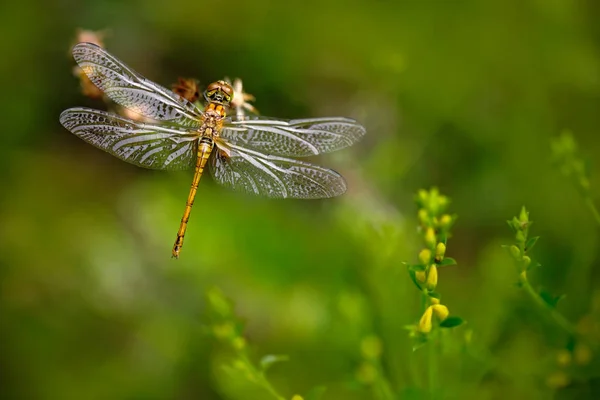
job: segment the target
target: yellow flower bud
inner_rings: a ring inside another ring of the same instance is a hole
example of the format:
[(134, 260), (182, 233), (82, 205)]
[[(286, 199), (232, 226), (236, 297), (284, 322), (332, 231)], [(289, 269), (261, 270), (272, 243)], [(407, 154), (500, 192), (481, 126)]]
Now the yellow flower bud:
[(428, 202), (427, 201), (429, 197), (429, 193), (426, 190), (422, 189), (421, 188), (418, 192), (418, 200), (422, 203)]
[(371, 359), (376, 359), (380, 357), (382, 352), (382, 341), (376, 336), (372, 335), (364, 338), (361, 342), (361, 352), (364, 358)]
[(245, 347), (246, 343), (245, 339), (242, 337), (235, 337), (232, 342), (232, 346), (237, 350), (241, 350)]
[(419, 254), (418, 258), (419, 258), (420, 263), (426, 265), (430, 263), (431, 259), (431, 254), (432, 254), (431, 250), (427, 249), (423, 249)]
[(299, 395), (294, 395), (291, 400), (303, 400), (303, 397)]
[(426, 225), (428, 224), (429, 220), (429, 216), (427, 210), (423, 209), (419, 209), (418, 212), (418, 218), (421, 224)]
[(358, 381), (364, 384), (369, 384), (375, 381), (378, 375), (378, 371), (372, 364), (367, 362), (363, 362), (358, 369), (356, 373), (356, 377)]
[(420, 320), (418, 325), (419, 329), (420, 332), (424, 333), (428, 333), (431, 331), (432, 327), (432, 311), (433, 313), (432, 307), (434, 306), (429, 306), (431, 307), (428, 307), (423, 315)]
[(428, 290), (434, 290), (437, 285), (438, 278), (438, 274), (436, 265), (432, 264), (429, 268), (428, 272), (427, 277), (426, 285)]
[(439, 242), (436, 247), (435, 261), (439, 263), (440, 262), (443, 260), (445, 253), (446, 249), (446, 245), (444, 243), (440, 242)]
[(432, 249), (435, 247), (436, 243), (436, 237), (435, 232), (433, 228), (427, 228), (424, 238), (427, 246)]
[(225, 323), (216, 325), (212, 327), (213, 334), (214, 334), (216, 338), (221, 339), (228, 339), (234, 337), (235, 333), (235, 329), (232, 323), (227, 322)]
[(440, 304), (440, 300), (438, 298), (434, 297), (431, 297), (430, 295), (429, 300), (431, 305), (433, 305)]
[(439, 304), (438, 304), (431, 306), (431, 307), (440, 321), (444, 321), (448, 316), (449, 315), (449, 311), (447, 307), (443, 305)]
[(553, 389), (559, 389), (564, 387), (570, 384), (571, 380), (567, 374), (562, 371), (556, 371), (547, 377), (546, 382), (547, 386)]
[(233, 367), (238, 370), (243, 371), (247, 370), (247, 365), (243, 360), (237, 359), (233, 362)]
[(427, 278), (426, 271), (416, 271), (415, 273), (415, 277), (418, 282), (423, 284), (426, 282)]
[(514, 259), (518, 261), (522, 260), (521, 259), (521, 252), (519, 248), (515, 245), (512, 245), (510, 248), (510, 252)]
[(571, 353), (567, 350), (565, 349), (561, 349), (557, 354), (557, 364), (562, 367), (566, 367), (567, 366), (571, 363), (572, 357)]
[(525, 270), (524, 270), (520, 273), (520, 277), (523, 282), (526, 282), (527, 280), (527, 274)]
[(443, 195), (442, 195), (438, 197), (438, 204), (440, 209), (442, 209), (448, 205), (449, 201), (447, 197)]
[(529, 221), (529, 213), (527, 212), (525, 207), (523, 206), (520, 213), (519, 218), (519, 222), (521, 223), (522, 227), (523, 225), (528, 223)]
[(592, 358), (592, 353), (590, 349), (587, 345), (579, 343), (575, 347), (573, 352), (574, 356), (575, 362), (580, 365), (588, 365)]
[(516, 232), (515, 238), (517, 242), (524, 242), (525, 240), (525, 235), (523, 231), (520, 230)]
[(531, 258), (528, 256), (523, 256), (523, 265), (525, 269), (529, 266), (531, 262)]
[(451, 224), (452, 224), (452, 218), (450, 215), (446, 214), (444, 214), (440, 219), (439, 224), (441, 229), (449, 229)]

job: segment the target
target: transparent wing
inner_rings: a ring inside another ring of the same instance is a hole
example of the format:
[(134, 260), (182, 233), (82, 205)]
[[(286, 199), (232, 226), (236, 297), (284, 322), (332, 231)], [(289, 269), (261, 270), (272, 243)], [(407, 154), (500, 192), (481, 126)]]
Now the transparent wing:
[(196, 158), (197, 134), (191, 133), (185, 127), (170, 125), (166, 126), (140, 123), (123, 117), (97, 110), (85, 108), (72, 108), (64, 111), (60, 117), (61, 124), (70, 131), (87, 142), (127, 162), (146, 168), (166, 170), (185, 170), (194, 166)]
[(352, 119), (338, 117), (328, 118), (297, 119), (288, 121), (262, 117), (248, 117), (244, 118), (233, 118), (225, 124), (219, 135), (230, 143), (252, 149), (259, 152), (273, 155), (302, 157), (330, 152), (347, 147), (357, 142), (365, 133), (365, 128)]
[(199, 126), (202, 112), (190, 102), (169, 90), (145, 78), (100, 47), (91, 43), (79, 43), (73, 47), (73, 57), (92, 82), (97, 86), (111, 99), (122, 106), (152, 119), (170, 121), (186, 126)]
[(343, 194), (346, 190), (346, 183), (342, 176), (332, 170), (301, 161), (275, 156), (262, 154), (258, 152), (233, 145), (227, 145), (230, 156), (224, 156), (219, 150), (215, 151), (211, 159), (210, 170), (215, 180), (219, 183), (234, 190), (274, 198), (293, 198), (312, 199), (333, 197)]

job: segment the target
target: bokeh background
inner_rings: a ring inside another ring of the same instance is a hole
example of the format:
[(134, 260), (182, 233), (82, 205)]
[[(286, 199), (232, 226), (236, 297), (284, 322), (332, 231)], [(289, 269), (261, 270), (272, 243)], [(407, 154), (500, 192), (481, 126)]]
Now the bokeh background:
[[(552, 163), (551, 140), (570, 129), (590, 167), (592, 201), (598, 193), (600, 96), (600, 5), (595, 1), (370, 1), (345, 0), (289, 2), (271, 0), (86, 2), (4, 1), (0, 7), (2, 54), (0, 65), (2, 130), (0, 142), (0, 395), (7, 399), (275, 399), (246, 367), (259, 365), (263, 355), (287, 355), (290, 360), (272, 365), (265, 376), (282, 398), (315, 395), (324, 386), (323, 399), (393, 399), (380, 385), (384, 380), (396, 398), (428, 398), (428, 350), (412, 351), (413, 342), (404, 327), (420, 320), (420, 296), (402, 262), (415, 263), (422, 245), (414, 201), (416, 190), (436, 186), (453, 201), (448, 210), (458, 216), (446, 251), (459, 265), (440, 270), (438, 289), (450, 311), (468, 322), (444, 335), (436, 398), (596, 398), (600, 374), (597, 351), (600, 300), (598, 296), (598, 225), (580, 192)], [(261, 114), (284, 118), (337, 115), (356, 118), (366, 126), (369, 135), (354, 147), (314, 160), (339, 171), (349, 180), (349, 192), (340, 198), (320, 201), (277, 201), (236, 194), (214, 184), (208, 175), (202, 180), (180, 260), (169, 259), (192, 174), (141, 170), (82, 142), (59, 125), (58, 114), (70, 106), (104, 107), (103, 103), (82, 97), (69, 52), (78, 28), (108, 30), (104, 42), (111, 52), (147, 77), (168, 87), (180, 76), (197, 78), (204, 84), (225, 77), (241, 77)], [(517, 286), (518, 272), (501, 246), (515, 241), (505, 222), (525, 205), (531, 211), (531, 233), (542, 237), (530, 255), (543, 266), (530, 272), (531, 283), (555, 295), (566, 294), (556, 309), (586, 335), (588, 342), (573, 341)], [(219, 329), (233, 321), (247, 342), (219, 340)], [(370, 369), (365, 361), (374, 348), (379, 365)]]

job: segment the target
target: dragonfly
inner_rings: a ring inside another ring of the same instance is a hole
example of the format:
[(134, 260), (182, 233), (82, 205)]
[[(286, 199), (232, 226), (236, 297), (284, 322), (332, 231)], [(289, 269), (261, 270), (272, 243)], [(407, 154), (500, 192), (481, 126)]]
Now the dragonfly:
[(127, 162), (144, 168), (174, 171), (195, 169), (192, 182), (172, 252), (172, 257), (179, 258), (191, 212), (201, 177), (206, 166), (217, 183), (234, 190), (271, 198), (290, 198), (307, 199), (330, 198), (343, 194), (348, 189), (344, 178), (336, 171), (290, 157), (306, 157), (338, 150), (356, 143), (366, 132), (365, 128), (355, 120), (341, 117), (296, 119), (288, 120), (257, 116), (227, 116), (234, 92), (231, 85), (221, 80), (209, 84), (203, 93), (205, 104), (203, 109), (170, 90), (145, 78), (104, 49), (94, 44), (85, 42), (76, 44), (72, 51), (74, 59), (88, 78), (114, 102), (145, 118), (133, 119), (104, 111), (82, 107), (70, 108), (61, 113), (60, 122), (68, 130), (85, 141)]

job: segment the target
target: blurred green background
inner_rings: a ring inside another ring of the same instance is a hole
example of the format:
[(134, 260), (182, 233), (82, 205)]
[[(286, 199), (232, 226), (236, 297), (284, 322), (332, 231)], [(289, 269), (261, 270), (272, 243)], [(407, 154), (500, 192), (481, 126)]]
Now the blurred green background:
[[(438, 289), (450, 311), (469, 322), (446, 333), (441, 351), (437, 398), (596, 398), (600, 376), (596, 347), (600, 333), (598, 225), (575, 186), (552, 165), (550, 141), (569, 128), (591, 166), (591, 197), (598, 193), (600, 102), (600, 3), (591, 0), (465, 1), (224, 1), (43, 2), (24, 0), (0, 5), (0, 35), (4, 38), (0, 65), (2, 129), (0, 140), (0, 394), (3, 399), (265, 399), (275, 398), (234, 367), (243, 353), (210, 334), (227, 317), (206, 299), (207, 289), (231, 299), (248, 347), (244, 352), (255, 366), (264, 354), (286, 354), (290, 360), (273, 365), (265, 376), (281, 396), (288, 399), (325, 385), (324, 399), (386, 399), (377, 388), (378, 377), (365, 372), (365, 338), (379, 338), (382, 345), (379, 373), (398, 398), (427, 398), (428, 350), (411, 351), (413, 343), (404, 327), (420, 320), (420, 296), (402, 262), (416, 263), (421, 242), (413, 197), (418, 189), (435, 186), (452, 199), (450, 211), (459, 215), (446, 251), (459, 265), (440, 270)], [(60, 126), (57, 116), (66, 108), (76, 106), (104, 107), (103, 103), (82, 97), (69, 52), (77, 28), (109, 30), (105, 43), (110, 52), (153, 81), (169, 86), (178, 76), (198, 78), (203, 84), (228, 76), (241, 77), (261, 114), (282, 118), (337, 115), (355, 118), (365, 125), (369, 134), (356, 146), (315, 160), (340, 171), (348, 180), (350, 191), (339, 199), (316, 201), (276, 201), (235, 194), (214, 184), (208, 175), (202, 180), (180, 260), (169, 259), (192, 174), (151, 171), (134, 167), (86, 144)], [(565, 296), (557, 310), (589, 337), (589, 346), (571, 340), (515, 285), (519, 274), (501, 245), (514, 242), (505, 221), (518, 213), (523, 204), (531, 211), (531, 233), (542, 237), (530, 255), (543, 266), (530, 272), (531, 284)], [(206, 230), (200, 224), (200, 210), (205, 210)]]

